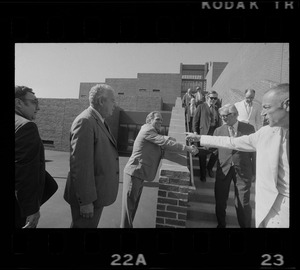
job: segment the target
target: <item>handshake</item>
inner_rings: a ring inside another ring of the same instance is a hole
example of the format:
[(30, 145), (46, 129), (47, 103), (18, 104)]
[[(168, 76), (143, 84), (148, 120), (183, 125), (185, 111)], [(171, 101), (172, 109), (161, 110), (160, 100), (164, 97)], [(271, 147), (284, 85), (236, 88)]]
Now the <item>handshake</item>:
[(201, 137), (201, 136), (195, 133), (185, 132), (186, 136), (186, 140), (190, 142), (199, 142)]
[(198, 149), (195, 145), (190, 145), (192, 146), (186, 146), (187, 151), (193, 155), (196, 156), (194, 155), (198, 154), (199, 150)]

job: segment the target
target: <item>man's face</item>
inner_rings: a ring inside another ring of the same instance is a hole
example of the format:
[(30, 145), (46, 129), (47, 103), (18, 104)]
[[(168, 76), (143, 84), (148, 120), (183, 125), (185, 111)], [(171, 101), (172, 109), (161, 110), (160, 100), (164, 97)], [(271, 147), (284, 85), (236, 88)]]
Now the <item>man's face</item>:
[(238, 116), (235, 112), (231, 112), (227, 110), (220, 112), (220, 116), (225, 124), (229, 125), (230, 126), (234, 125), (235, 124), (237, 120), (237, 116)]
[(276, 94), (273, 92), (268, 92), (270, 93), (266, 93), (263, 97), (262, 104), (263, 109), (262, 110), (261, 115), (265, 117), (269, 123), (269, 126), (273, 127), (274, 126), (280, 126), (278, 127), (286, 126), (287, 123), (288, 125), (289, 119), (289, 113), (281, 106), (282, 102), (280, 101), (276, 98)]
[(101, 115), (105, 118), (106, 118), (112, 115), (116, 104), (114, 93), (114, 91), (108, 91), (107, 94), (106, 98), (103, 98), (102, 101)]
[(245, 101), (249, 104), (251, 104), (255, 96), (255, 93), (254, 93), (250, 91), (248, 91), (245, 95)]
[(37, 119), (36, 118), (36, 116), (38, 109), (39, 111), (38, 100), (35, 95), (29, 92), (23, 97), (18, 99), (20, 100), (18, 109), (26, 119), (31, 120)]
[(161, 128), (161, 126), (163, 119), (161, 115), (162, 114), (157, 113), (153, 116), (155, 117), (151, 120), (150, 124), (159, 132)]
[(217, 101), (218, 95), (216, 94), (210, 94), (210, 95), (206, 97), (207, 102), (209, 106), (214, 105), (215, 105), (216, 101)]

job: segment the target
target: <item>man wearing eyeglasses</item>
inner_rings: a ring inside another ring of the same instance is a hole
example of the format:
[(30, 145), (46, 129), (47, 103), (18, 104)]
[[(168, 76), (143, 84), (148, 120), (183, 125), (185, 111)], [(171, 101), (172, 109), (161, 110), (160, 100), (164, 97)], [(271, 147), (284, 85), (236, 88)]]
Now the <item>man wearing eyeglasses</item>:
[[(221, 125), (221, 120), (215, 107), (215, 104), (218, 98), (218, 95), (216, 91), (211, 91), (206, 93), (206, 102), (199, 104), (196, 110), (195, 115), (193, 121), (193, 128), (194, 134), (205, 135), (213, 135), (215, 129)], [(207, 169), (209, 177), (213, 177), (212, 169), (217, 159), (217, 155), (214, 152), (215, 149), (200, 149), (199, 152), (200, 179), (204, 183), (206, 180), (206, 169)], [(207, 154), (211, 152), (211, 155), (208, 163), (206, 164)]]
[(245, 99), (239, 102), (235, 103), (235, 107), (236, 107), (239, 113), (238, 120), (244, 122), (248, 123), (254, 126), (255, 130), (257, 131), (262, 125), (263, 119), (262, 121), (261, 112), (261, 106), (255, 102), (253, 101), (255, 97), (255, 90), (253, 89), (246, 89), (245, 92)]
[[(215, 199), (216, 203), (215, 207), (215, 211), (218, 223), (218, 228), (226, 228), (226, 210), (229, 193), (232, 180), (234, 184), (235, 200), (235, 205), (238, 222), (241, 228), (247, 228), (251, 227), (252, 209), (250, 205), (250, 196), (252, 179), (255, 177), (255, 152), (247, 152), (239, 151), (223, 148), (218, 148), (218, 155), (215, 186)], [(243, 135), (248, 135), (255, 132), (254, 127), (249, 124), (241, 122), (237, 120), (238, 112), (235, 106), (230, 104), (227, 104), (219, 109), (220, 116), (224, 123), (221, 127), (218, 127), (214, 132), (214, 136), (220, 136), (239, 137)]]
[(40, 217), (40, 206), (50, 198), (56, 191), (58, 187), (55, 181), (45, 169), (45, 157), (43, 144), (36, 125), (32, 120), (34, 120), (39, 109), (38, 101), (32, 89), (25, 86), (15, 86), (15, 228), (36, 228)]

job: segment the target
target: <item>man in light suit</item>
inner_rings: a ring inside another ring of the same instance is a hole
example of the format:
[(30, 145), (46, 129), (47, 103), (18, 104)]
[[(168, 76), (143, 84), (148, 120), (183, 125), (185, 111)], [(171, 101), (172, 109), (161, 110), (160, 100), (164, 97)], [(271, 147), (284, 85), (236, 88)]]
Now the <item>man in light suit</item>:
[(238, 121), (240, 121), (248, 123), (254, 126), (256, 132), (262, 125), (262, 121), (263, 122), (261, 115), (261, 106), (253, 101), (255, 96), (255, 90), (253, 89), (246, 89), (245, 92), (245, 99), (239, 102), (235, 103), (235, 107), (237, 108), (239, 114), (238, 119)]
[(169, 149), (181, 151), (187, 151), (195, 155), (199, 152), (195, 146), (189, 146), (179, 143), (173, 138), (168, 136), (164, 136), (159, 134), (163, 119), (161, 113), (157, 111), (155, 111), (148, 114), (146, 118), (146, 123), (141, 128), (135, 140), (132, 154), (127, 163), (124, 169), (123, 186), (122, 211), (120, 228), (133, 228), (133, 222), (142, 192), (144, 181), (153, 181), (155, 177), (161, 160), (163, 156), (163, 150), (167, 150)]
[[(252, 181), (255, 176), (255, 152), (245, 152), (227, 149), (225, 148), (218, 148), (218, 155), (216, 175), (215, 188), (216, 213), (218, 224), (218, 228), (226, 228), (226, 210), (231, 181), (233, 180), (235, 196), (235, 205), (238, 221), (241, 228), (247, 228), (251, 227), (252, 211), (250, 204), (250, 199), (251, 185)], [(235, 106), (230, 104), (226, 104), (218, 110), (223, 121), (225, 124), (215, 130), (214, 136), (222, 136), (239, 137), (243, 135), (248, 135), (255, 132), (254, 127), (249, 124), (238, 121), (237, 122), (238, 112)]]
[[(206, 102), (200, 103), (197, 108), (193, 120), (193, 130), (194, 134), (205, 135), (213, 135), (215, 129), (221, 125), (221, 120), (217, 111), (215, 107), (218, 97), (217, 91), (211, 91), (206, 93)], [(212, 169), (217, 159), (217, 155), (214, 152), (215, 149), (200, 149), (199, 154), (200, 180), (204, 182), (206, 181), (206, 169), (207, 169), (209, 177), (213, 177)], [(210, 152), (211, 154), (210, 158), (207, 164), (206, 163), (207, 156)]]
[(39, 109), (38, 101), (32, 89), (25, 86), (15, 86), (15, 228), (36, 228), (38, 224), (40, 216), (40, 206), (44, 203), (55, 193), (58, 187), (57, 184), (50, 174), (45, 169), (45, 158), (44, 147), (36, 125), (33, 121), (34, 120)]
[(105, 84), (97, 84), (90, 89), (89, 96), (90, 106), (80, 114), (76, 118), (72, 124), (70, 132), (70, 169), (65, 188), (64, 199), (70, 204), (72, 217), (71, 228), (97, 228), (104, 206), (111, 205), (116, 199), (118, 191), (119, 181), (119, 160), (117, 148), (117, 144), (108, 126), (105, 121), (106, 118), (112, 115), (115, 105), (115, 96), (113, 88)]
[(200, 141), (201, 145), (227, 148), (242, 151), (257, 151), (256, 160), (255, 216), (256, 227), (271, 228), (289, 228), (289, 84), (280, 84), (271, 88), (264, 94), (262, 103), (263, 107), (262, 114), (268, 121), (268, 125), (261, 128), (255, 133), (236, 138), (216, 136), (198, 136), (194, 134), (188, 134), (187, 140), (192, 141)]

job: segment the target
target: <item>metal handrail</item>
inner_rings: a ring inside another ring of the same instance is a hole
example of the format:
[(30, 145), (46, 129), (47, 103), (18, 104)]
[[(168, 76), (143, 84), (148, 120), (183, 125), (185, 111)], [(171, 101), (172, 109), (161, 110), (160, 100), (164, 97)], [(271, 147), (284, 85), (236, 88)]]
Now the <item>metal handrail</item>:
[[(191, 153), (189, 151), (190, 170), (190, 177), (191, 175), (190, 181), (190, 185), (194, 187), (195, 187), (194, 180), (193, 162), (193, 157)], [(187, 132), (190, 132), (189, 129), (188, 113), (187, 115), (186, 113)], [(192, 144), (188, 141), (186, 141), (187, 145), (189, 146)]]

